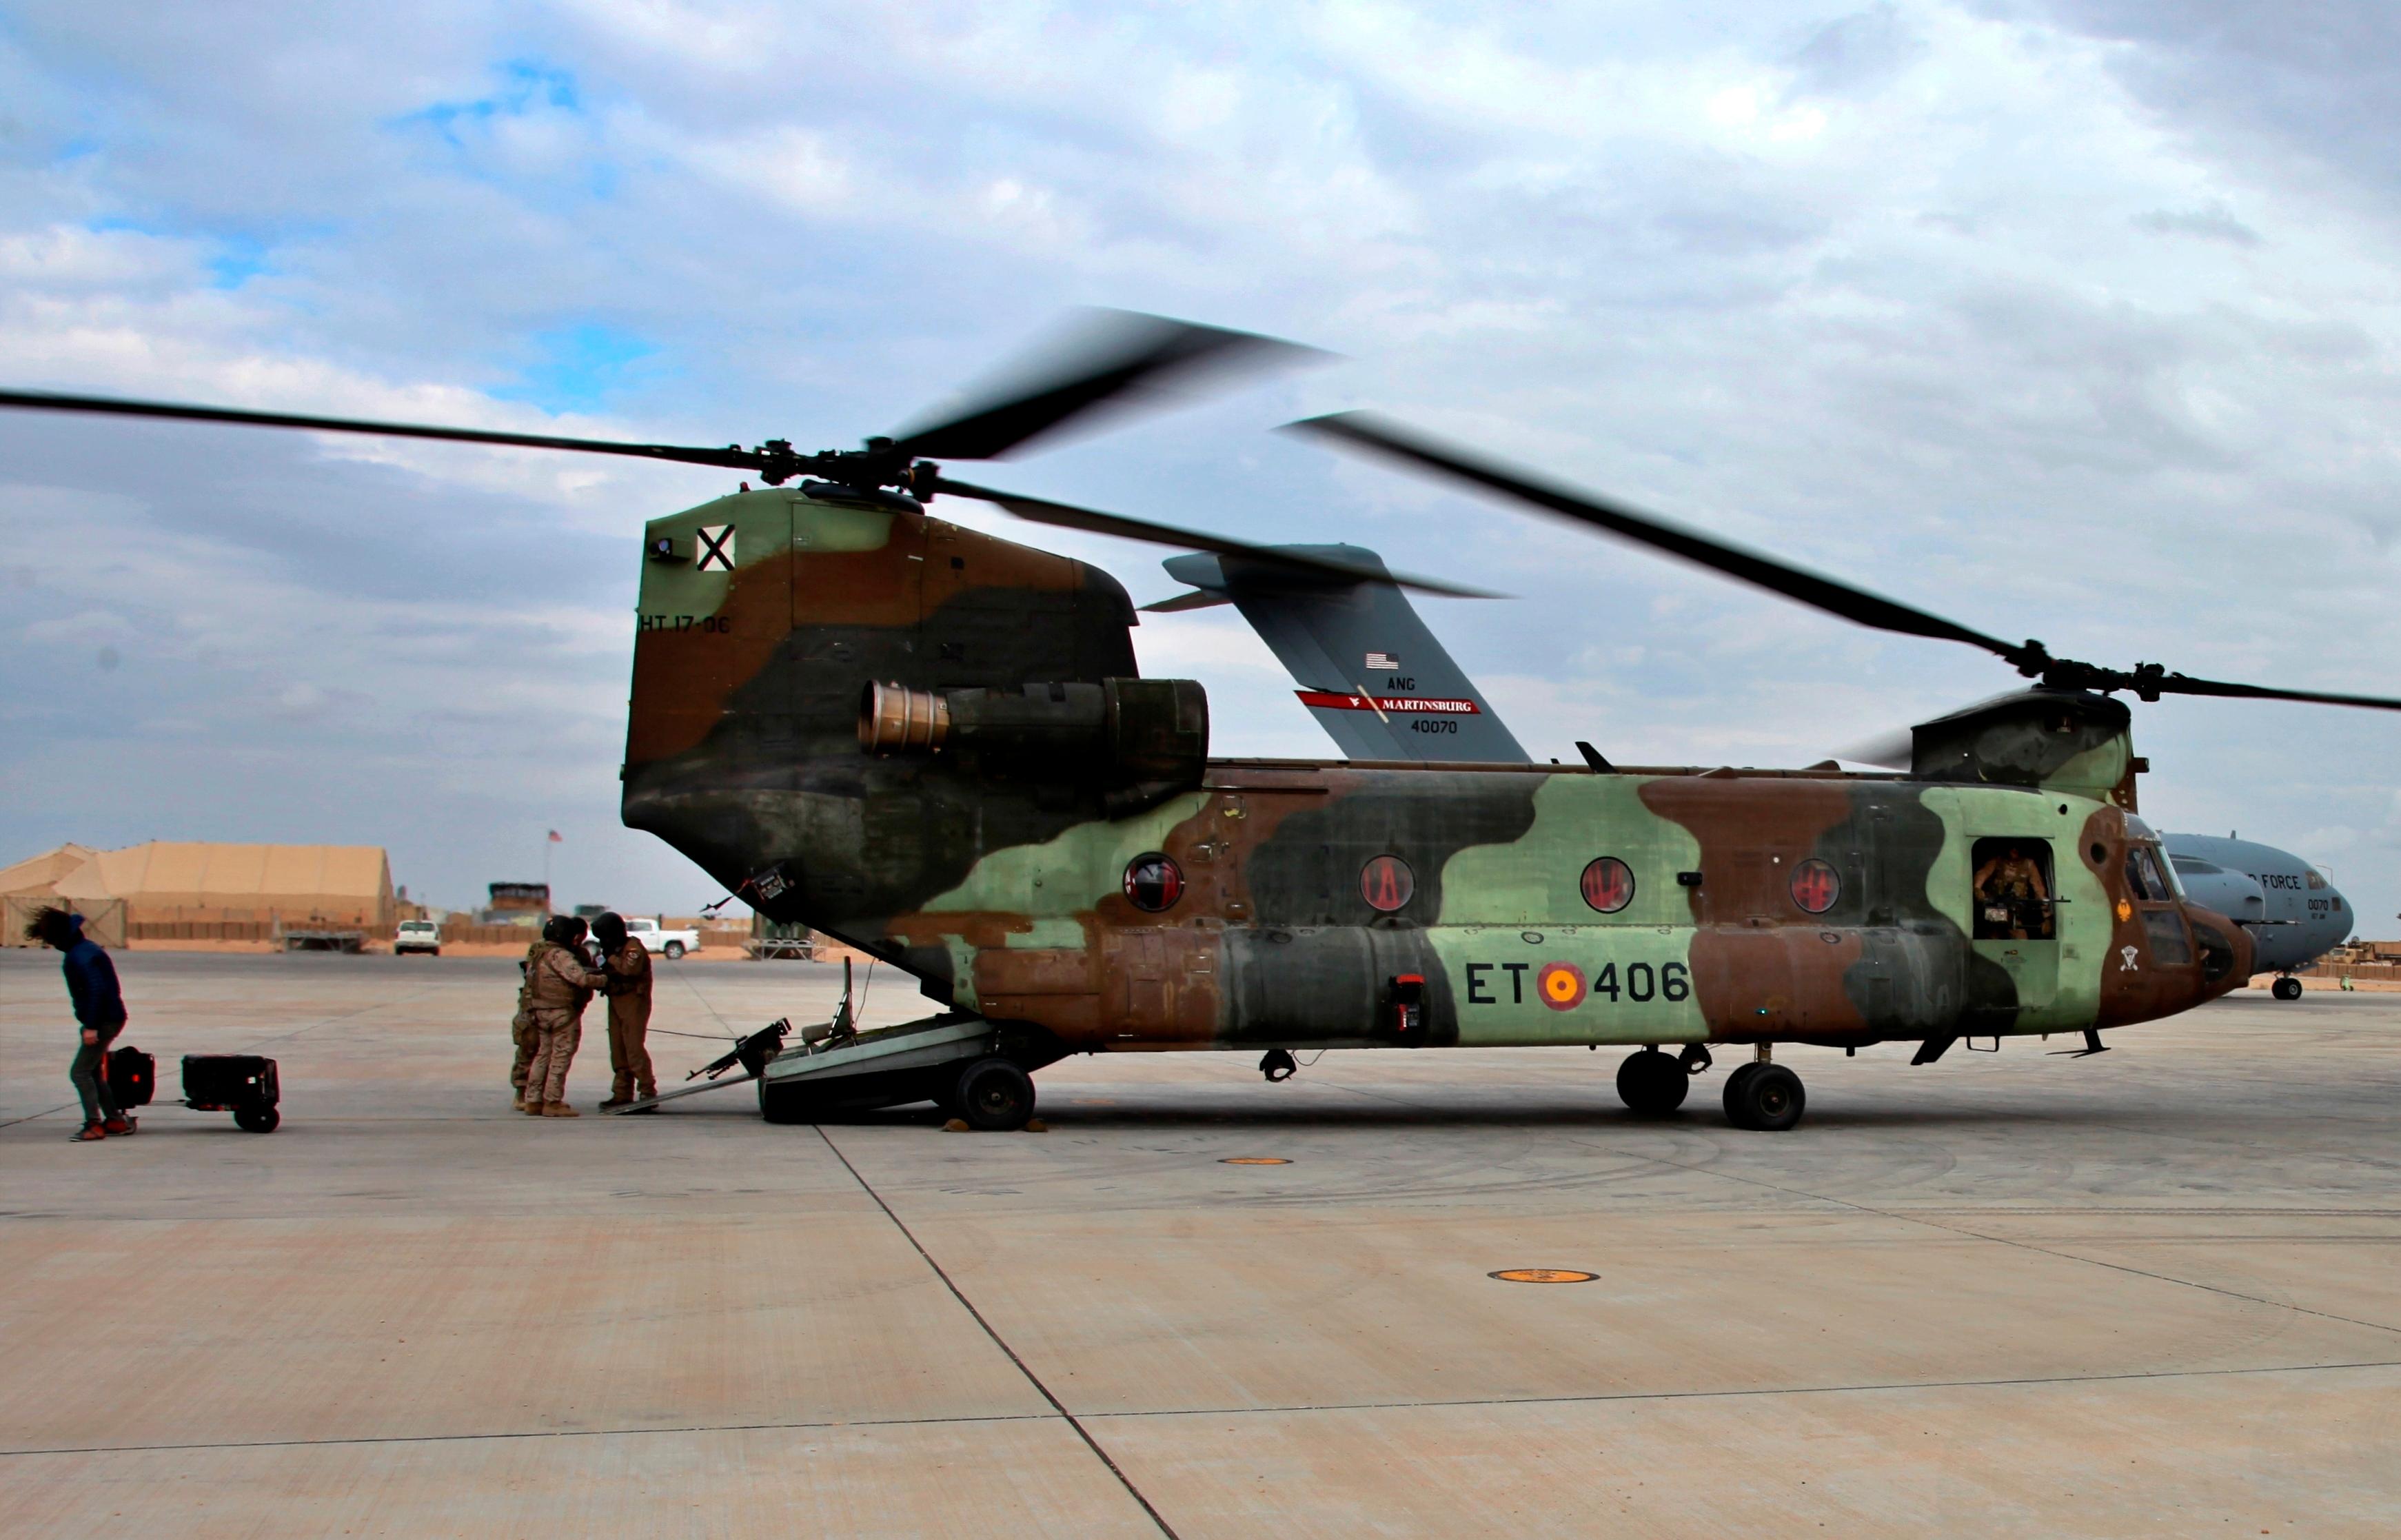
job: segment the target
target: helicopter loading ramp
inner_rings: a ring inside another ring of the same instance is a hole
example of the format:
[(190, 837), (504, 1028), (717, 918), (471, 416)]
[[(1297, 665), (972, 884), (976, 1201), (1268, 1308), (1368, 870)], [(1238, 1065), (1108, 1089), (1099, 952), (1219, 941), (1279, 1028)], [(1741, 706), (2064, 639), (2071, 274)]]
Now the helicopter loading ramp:
[(944, 1106), (949, 1080), (967, 1066), (991, 1057), (1007, 1055), (998, 1027), (983, 1018), (962, 1013), (948, 1013), (876, 1030), (816, 1037), (787, 1049), (767, 1063), (761, 1077), (761, 1111), (771, 1122), (803, 1121), (820, 1112), (873, 1107), (930, 1099)]
[(641, 1112), (671, 1101), (712, 1091), (759, 1083), (762, 1113), (772, 1121), (801, 1121), (813, 1113), (943, 1099), (938, 1091), (965, 1066), (1003, 1052), (995, 1026), (980, 1017), (953, 1013), (862, 1032), (850, 1029), (840, 1012), (832, 1023), (806, 1029), (800, 1043), (783, 1048), (790, 1024), (783, 1019), (739, 1040), (723, 1057), (688, 1075), (687, 1083), (608, 1109), (616, 1116)]

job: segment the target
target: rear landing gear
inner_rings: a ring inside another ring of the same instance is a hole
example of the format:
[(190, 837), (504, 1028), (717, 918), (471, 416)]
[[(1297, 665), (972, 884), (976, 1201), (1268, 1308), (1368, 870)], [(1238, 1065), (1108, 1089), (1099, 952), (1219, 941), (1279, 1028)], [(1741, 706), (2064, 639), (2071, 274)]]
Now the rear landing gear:
[(1800, 1079), (1790, 1069), (1764, 1060), (1741, 1066), (1729, 1076), (1724, 1092), (1724, 1107), (1730, 1123), (1736, 1128), (1753, 1131), (1778, 1132), (1791, 1129), (1800, 1121), (1805, 1105), (1805, 1093)]
[(1689, 1087), (1689, 1075), (1683, 1063), (1654, 1048), (1646, 1048), (1629, 1055), (1620, 1066), (1616, 1078), (1617, 1092), (1625, 1105), (1640, 1117), (1663, 1117), (1675, 1111), (1685, 1100)]
[(993, 1056), (972, 1063), (960, 1072), (953, 1093), (959, 1107), (959, 1115), (975, 1132), (1012, 1132), (1023, 1129), (1033, 1115), (1036, 1098), (1034, 1083), (1022, 1068), (1006, 1057)]
[(2275, 999), (2287, 1001), (2299, 998), (2303, 993), (2303, 985), (2298, 978), (2287, 976), (2277, 978), (2271, 988), (2271, 995)]

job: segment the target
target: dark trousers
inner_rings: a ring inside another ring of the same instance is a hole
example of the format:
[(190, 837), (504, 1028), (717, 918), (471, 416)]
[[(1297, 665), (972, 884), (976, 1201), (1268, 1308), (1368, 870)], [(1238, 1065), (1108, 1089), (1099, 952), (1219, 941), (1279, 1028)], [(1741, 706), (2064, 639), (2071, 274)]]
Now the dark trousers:
[(73, 1063), (71, 1078), (81, 1099), (86, 1122), (98, 1122), (117, 1118), (120, 1115), (107, 1084), (105, 1062), (110, 1044), (122, 1028), (122, 1023), (97, 1028), (98, 1042), (80, 1044)]

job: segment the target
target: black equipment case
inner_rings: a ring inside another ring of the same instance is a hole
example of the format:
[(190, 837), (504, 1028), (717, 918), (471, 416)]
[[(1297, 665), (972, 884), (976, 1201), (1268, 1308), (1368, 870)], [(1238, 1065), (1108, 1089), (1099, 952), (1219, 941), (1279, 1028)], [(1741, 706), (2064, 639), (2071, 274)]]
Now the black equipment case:
[(273, 1059), (255, 1055), (185, 1055), (181, 1066), (185, 1107), (198, 1110), (231, 1110), (238, 1125), (246, 1131), (271, 1132), (281, 1120), (276, 1106), (281, 1097), (277, 1066)]
[(130, 1046), (114, 1049), (106, 1054), (104, 1071), (111, 1100), (121, 1110), (148, 1105), (152, 1101), (155, 1089), (155, 1057)]

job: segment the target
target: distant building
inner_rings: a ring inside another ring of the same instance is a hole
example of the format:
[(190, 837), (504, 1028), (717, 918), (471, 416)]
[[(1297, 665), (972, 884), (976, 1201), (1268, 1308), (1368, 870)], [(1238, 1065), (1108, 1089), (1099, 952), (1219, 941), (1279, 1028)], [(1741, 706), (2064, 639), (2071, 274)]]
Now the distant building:
[(478, 924), (487, 924), (540, 926), (551, 914), (551, 891), (547, 883), (493, 883), (488, 886), (489, 903), (477, 915)]
[(0, 900), (7, 907), (5, 945), (23, 945), (23, 925), (43, 903), (62, 903), (85, 916), (87, 932), (106, 945), (150, 940), (271, 940), (287, 929), (354, 929), (380, 937), (395, 924), (396, 902), (387, 854), (381, 846), (303, 846), (158, 841), (104, 852), (68, 844), (0, 871)]

